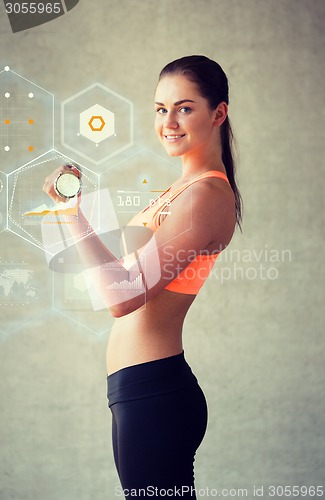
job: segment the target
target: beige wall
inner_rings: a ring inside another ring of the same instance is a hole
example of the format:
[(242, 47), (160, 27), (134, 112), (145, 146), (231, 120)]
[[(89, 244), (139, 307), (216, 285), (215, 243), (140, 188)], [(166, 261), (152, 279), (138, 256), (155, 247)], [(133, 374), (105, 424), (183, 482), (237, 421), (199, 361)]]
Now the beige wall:
[[(2, 6), (0, 68), (8, 64), (13, 70), (53, 93), (56, 101), (55, 142), (60, 151), (60, 102), (97, 81), (111, 88), (135, 103), (135, 146), (97, 169), (105, 183), (120, 183), (118, 162), (142, 150), (144, 161), (154, 169), (156, 153), (158, 167), (177, 177), (178, 162), (169, 164), (153, 133), (152, 97), (159, 69), (168, 61), (187, 54), (204, 54), (218, 61), (228, 74), (231, 88), (230, 114), (239, 148), (238, 180), (245, 206), (243, 234), (236, 232), (228, 251), (228, 261), (221, 259), (192, 308), (185, 325), (184, 342), (186, 356), (207, 395), (209, 410), (208, 431), (196, 457), (196, 488), (248, 488), (248, 499), (253, 497), (253, 486), (324, 484), (324, 343), (322, 234), (324, 219), (323, 156), (321, 152), (324, 136), (324, 34), (325, 8), (322, 0), (185, 0), (171, 1), (135, 0), (81, 2), (64, 17), (28, 31), (12, 34)], [(3, 329), (0, 345), (0, 498), (4, 500), (111, 500), (118, 481), (113, 462), (110, 438), (110, 417), (106, 400), (105, 352), (111, 319), (103, 313), (63, 310), (60, 283), (51, 292), (53, 279), (41, 250), (6, 230), (1, 233), (0, 255), (2, 272), (11, 261), (26, 262), (36, 277), (38, 300), (30, 306), (0, 306)], [(5, 214), (5, 196), (1, 196), (1, 212)], [(223, 269), (231, 276), (221, 284)]]

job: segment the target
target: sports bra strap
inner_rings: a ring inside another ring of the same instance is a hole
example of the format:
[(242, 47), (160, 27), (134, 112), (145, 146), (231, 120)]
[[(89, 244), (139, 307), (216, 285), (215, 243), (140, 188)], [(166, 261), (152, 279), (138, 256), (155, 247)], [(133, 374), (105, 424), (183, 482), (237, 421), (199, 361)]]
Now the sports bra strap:
[(200, 175), (194, 179), (188, 182), (179, 188), (173, 193), (169, 199), (169, 201), (173, 201), (180, 194), (191, 185), (200, 180), (203, 178), (214, 177), (218, 177), (224, 179), (230, 185), (228, 178), (223, 172), (216, 170), (212, 170), (204, 173)]

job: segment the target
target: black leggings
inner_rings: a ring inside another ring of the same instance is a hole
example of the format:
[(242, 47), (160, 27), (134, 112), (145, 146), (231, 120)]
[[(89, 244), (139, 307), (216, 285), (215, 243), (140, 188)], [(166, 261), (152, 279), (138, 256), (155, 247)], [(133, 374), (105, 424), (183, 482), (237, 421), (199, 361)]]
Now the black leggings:
[(181, 354), (124, 368), (107, 377), (108, 389), (108, 405), (112, 413), (112, 434), (114, 458), (121, 484), (119, 495), (123, 489), (126, 498), (132, 498), (132, 489), (133, 496), (157, 498), (196, 498), (194, 484), (194, 456), (205, 434), (207, 423), (207, 405), (203, 392), (185, 359), (183, 350)]

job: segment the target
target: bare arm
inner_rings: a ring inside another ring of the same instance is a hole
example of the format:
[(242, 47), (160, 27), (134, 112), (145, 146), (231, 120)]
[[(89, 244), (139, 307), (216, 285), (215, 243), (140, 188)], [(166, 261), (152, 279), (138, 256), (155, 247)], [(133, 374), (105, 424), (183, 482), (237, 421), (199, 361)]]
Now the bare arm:
[[(198, 254), (212, 241), (216, 241), (222, 249), (228, 244), (232, 236), (234, 227), (234, 210), (232, 194), (218, 187), (204, 182), (199, 182), (190, 187), (173, 201), (171, 213), (160, 226), (149, 243), (140, 249), (137, 255), (131, 256), (131, 265), (128, 269), (117, 259), (113, 256), (91, 229), (80, 209), (78, 215), (75, 219), (76, 223), (68, 225), (72, 235), (76, 238), (87, 229), (92, 237), (86, 237), (78, 241), (76, 245), (80, 256), (99, 294), (115, 318), (128, 314), (142, 306), (149, 300), (161, 292), (189, 263), (193, 258), (193, 254)], [(142, 276), (144, 284), (148, 277), (158, 274), (154, 287), (150, 286), (135, 294), (132, 284), (137, 277)], [(126, 285), (124, 289), (117, 290), (109, 286), (117, 281), (117, 277)], [(48, 184), (44, 189), (51, 197), (51, 189)], [(98, 265), (94, 267), (94, 259)], [(49, 185), (52, 179), (48, 179)], [(92, 263), (90, 268), (90, 259)]]

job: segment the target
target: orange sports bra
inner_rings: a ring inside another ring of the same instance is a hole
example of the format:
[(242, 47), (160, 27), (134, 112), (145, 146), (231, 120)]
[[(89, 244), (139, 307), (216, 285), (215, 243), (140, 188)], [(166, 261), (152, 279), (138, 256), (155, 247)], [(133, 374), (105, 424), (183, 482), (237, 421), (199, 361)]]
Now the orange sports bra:
[[(197, 294), (207, 278), (212, 269), (219, 253), (197, 255), (179, 274), (176, 278), (167, 285), (165, 289), (178, 293), (191, 294)], [(150, 228), (154, 233), (160, 225), (159, 219), (161, 214), (168, 212), (169, 204), (187, 188), (194, 183), (204, 178), (211, 177), (219, 177), (225, 180), (229, 185), (229, 180), (225, 174), (216, 170), (212, 170), (202, 174), (191, 181), (188, 182), (174, 192), (172, 196), (167, 197), (165, 201), (161, 200), (170, 190), (171, 186), (143, 210), (130, 221), (130, 225), (143, 225)]]

